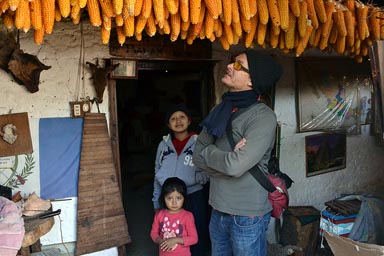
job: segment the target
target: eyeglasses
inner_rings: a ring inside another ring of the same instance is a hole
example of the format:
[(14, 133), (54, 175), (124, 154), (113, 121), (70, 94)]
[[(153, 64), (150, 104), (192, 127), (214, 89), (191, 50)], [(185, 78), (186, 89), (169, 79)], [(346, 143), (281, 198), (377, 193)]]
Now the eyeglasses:
[(240, 71), (241, 70), (247, 73), (249, 73), (249, 70), (242, 65), (241, 63), (236, 60), (235, 59), (233, 63), (233, 67), (236, 71)]

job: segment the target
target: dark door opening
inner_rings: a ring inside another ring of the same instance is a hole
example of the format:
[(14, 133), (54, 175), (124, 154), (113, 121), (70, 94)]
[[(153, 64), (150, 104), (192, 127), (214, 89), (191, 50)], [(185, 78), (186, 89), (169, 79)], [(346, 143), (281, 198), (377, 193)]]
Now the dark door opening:
[(157, 255), (157, 248), (151, 240), (149, 235), (153, 217), (152, 195), (155, 157), (158, 144), (164, 135), (169, 133), (163, 119), (169, 104), (182, 102), (190, 109), (192, 117), (192, 130), (199, 132), (199, 124), (209, 108), (213, 98), (212, 68), (206, 69), (202, 67), (191, 70), (180, 69), (181, 62), (177, 68), (167, 68), (147, 70), (139, 70), (137, 80), (116, 80), (116, 93), (118, 121), (119, 143), (122, 191), (124, 208), (127, 219), (129, 232), (132, 240), (131, 244), (127, 245), (127, 255)]

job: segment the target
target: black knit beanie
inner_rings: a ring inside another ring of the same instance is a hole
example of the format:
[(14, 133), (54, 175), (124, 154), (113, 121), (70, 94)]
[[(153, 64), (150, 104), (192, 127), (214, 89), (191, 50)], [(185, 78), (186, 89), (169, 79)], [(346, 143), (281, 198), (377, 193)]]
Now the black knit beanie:
[(247, 50), (245, 53), (247, 57), (249, 72), (251, 79), (253, 89), (257, 94), (262, 95), (267, 91), (274, 86), (281, 76), (283, 71), (281, 65), (271, 56), (267, 54), (253, 50)]
[(186, 106), (183, 104), (173, 104), (169, 106), (164, 119), (165, 124), (168, 124), (169, 122), (169, 120), (172, 114), (178, 111), (182, 111), (183, 112), (190, 118), (190, 113)]

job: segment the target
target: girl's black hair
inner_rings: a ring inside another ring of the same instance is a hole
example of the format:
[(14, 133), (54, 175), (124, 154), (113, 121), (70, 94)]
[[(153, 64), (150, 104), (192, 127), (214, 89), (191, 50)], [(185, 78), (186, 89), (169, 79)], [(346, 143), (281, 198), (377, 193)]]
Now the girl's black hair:
[(184, 199), (184, 201), (183, 208), (185, 203), (187, 194), (187, 188), (185, 182), (179, 178), (175, 177), (171, 177), (166, 179), (162, 187), (161, 194), (159, 200), (160, 205), (162, 208), (166, 208), (165, 200), (165, 196), (168, 194), (173, 192), (176, 191), (182, 195), (183, 195)]

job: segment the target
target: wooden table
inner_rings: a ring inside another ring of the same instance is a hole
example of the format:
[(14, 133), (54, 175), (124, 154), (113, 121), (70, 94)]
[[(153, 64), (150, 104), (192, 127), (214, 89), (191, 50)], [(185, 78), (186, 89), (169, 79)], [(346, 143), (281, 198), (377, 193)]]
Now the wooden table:
[(19, 255), (25, 256), (29, 256), (31, 252), (37, 252), (41, 251), (40, 237), (44, 235), (49, 232), (52, 228), (55, 222), (53, 217), (43, 219), (28, 217), (24, 217), (24, 221), (25, 233), (19, 253)]

